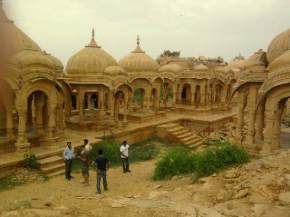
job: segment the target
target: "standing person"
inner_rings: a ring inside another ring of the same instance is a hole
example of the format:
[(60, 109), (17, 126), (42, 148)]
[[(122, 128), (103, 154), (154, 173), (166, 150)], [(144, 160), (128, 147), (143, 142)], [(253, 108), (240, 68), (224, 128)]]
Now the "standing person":
[(87, 139), (84, 140), (84, 145), (79, 157), (82, 162), (82, 173), (83, 179), (82, 183), (85, 185), (89, 185), (89, 175), (90, 157), (90, 153), (92, 149), (91, 145), (89, 144)]
[(73, 177), (71, 175), (71, 171), (72, 163), (74, 156), (74, 151), (71, 145), (71, 142), (67, 142), (67, 146), (64, 151), (63, 154), (63, 155), (65, 162), (65, 177), (67, 180), (71, 180)]
[(109, 167), (109, 160), (103, 155), (103, 151), (101, 148), (98, 152), (98, 156), (95, 161), (96, 165), (97, 173), (97, 185), (96, 183), (97, 193), (100, 194), (101, 194), (101, 189), (100, 187), (101, 179), (103, 179), (103, 186), (105, 191), (109, 190), (108, 189), (107, 178), (107, 170)]
[(121, 157), (123, 166), (123, 173), (130, 172), (131, 172), (129, 168), (129, 147), (130, 147), (128, 143), (126, 142), (128, 141), (124, 141), (120, 148)]

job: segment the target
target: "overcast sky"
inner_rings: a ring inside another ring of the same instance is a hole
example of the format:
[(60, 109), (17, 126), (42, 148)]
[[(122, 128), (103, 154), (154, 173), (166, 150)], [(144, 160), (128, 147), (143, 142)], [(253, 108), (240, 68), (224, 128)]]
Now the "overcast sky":
[(182, 56), (207, 56), (211, 57), (222, 56), (228, 61), (241, 52), (244, 56), (248, 56), (260, 48), (266, 49), (272, 38), (282, 31), (290, 28), (290, 0), (8, 0), (4, 0), (5, 7), (8, 15), (16, 24), (20, 28), (42, 47), (41, 48), (61, 59), (65, 63), (76, 52), (89, 43), (91, 35), (91, 28), (95, 28), (97, 43), (118, 60), (129, 53), (136, 45), (136, 35), (139, 34), (141, 39), (141, 46), (145, 52), (155, 58), (166, 49), (175, 51), (180, 50)]

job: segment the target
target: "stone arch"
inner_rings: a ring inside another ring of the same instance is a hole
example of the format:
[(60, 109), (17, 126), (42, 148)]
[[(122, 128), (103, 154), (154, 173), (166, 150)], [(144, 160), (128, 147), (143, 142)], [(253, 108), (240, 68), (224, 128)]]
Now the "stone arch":
[[(265, 94), (265, 103), (264, 120), (265, 126), (264, 133), (263, 138), (264, 136), (264, 141), (263, 152), (267, 153), (271, 151), (280, 147), (280, 133), (281, 119), (286, 102), (290, 97), (290, 89), (289, 85), (284, 85), (274, 88)], [(259, 114), (260, 110), (257, 110), (257, 114)], [(260, 101), (259, 106), (261, 106), (261, 102)]]
[(139, 109), (143, 109), (145, 106), (145, 98), (146, 90), (143, 88), (138, 88), (134, 90), (133, 97), (133, 102), (136, 108)]
[(188, 83), (184, 83), (186, 84), (183, 84), (181, 91), (181, 98), (182, 104), (188, 105), (191, 104), (191, 95), (192, 93), (191, 88), (192, 88), (190, 84)]

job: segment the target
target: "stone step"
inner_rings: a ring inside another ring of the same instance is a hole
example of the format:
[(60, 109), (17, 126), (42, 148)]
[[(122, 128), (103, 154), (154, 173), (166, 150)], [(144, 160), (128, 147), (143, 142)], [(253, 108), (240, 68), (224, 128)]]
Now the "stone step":
[(197, 136), (193, 134), (191, 136), (185, 137), (180, 140), (185, 143), (186, 142), (195, 140), (199, 140), (202, 139)]
[(64, 171), (65, 165), (64, 163), (60, 164), (59, 164), (48, 167), (42, 168), (42, 170), (44, 173), (44, 174), (48, 175), (58, 171)]
[(183, 144), (187, 145), (198, 145), (203, 144), (203, 142), (201, 138), (199, 139), (200, 138), (196, 139), (193, 139), (188, 141)]
[(177, 132), (183, 130), (185, 130), (184, 127), (180, 126), (175, 126), (177, 127), (169, 128), (166, 130), (172, 133)]
[(57, 172), (50, 173), (47, 175), (49, 178), (57, 176), (64, 175), (64, 170), (59, 170), (61, 171), (55, 171)]
[(63, 158), (59, 156), (52, 156), (47, 158), (46, 158), (38, 160), (38, 161), (40, 164), (41, 168), (44, 168), (49, 167), (54, 165), (58, 165), (64, 162)]
[(172, 128), (180, 125), (177, 123), (164, 123), (166, 124), (162, 124), (157, 127), (163, 128), (167, 128), (165, 129)]
[(188, 131), (181, 134), (178, 134), (177, 137), (182, 140), (182, 139), (187, 138), (192, 136), (194, 135), (190, 132)]

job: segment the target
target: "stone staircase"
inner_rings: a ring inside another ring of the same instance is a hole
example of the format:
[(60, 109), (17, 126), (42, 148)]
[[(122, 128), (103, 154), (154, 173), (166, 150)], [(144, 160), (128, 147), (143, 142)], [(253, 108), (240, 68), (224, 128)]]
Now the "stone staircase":
[(164, 138), (166, 138), (175, 143), (187, 145), (189, 147), (194, 149), (204, 144), (203, 140), (204, 139), (193, 132), (190, 131), (184, 127), (177, 123), (167, 123), (165, 124), (159, 125), (157, 128), (158, 135)]
[(59, 175), (64, 174), (65, 165), (64, 161), (62, 157), (58, 155), (53, 155), (51, 156), (46, 156), (43, 158), (38, 160), (42, 172), (49, 177), (51, 177)]

